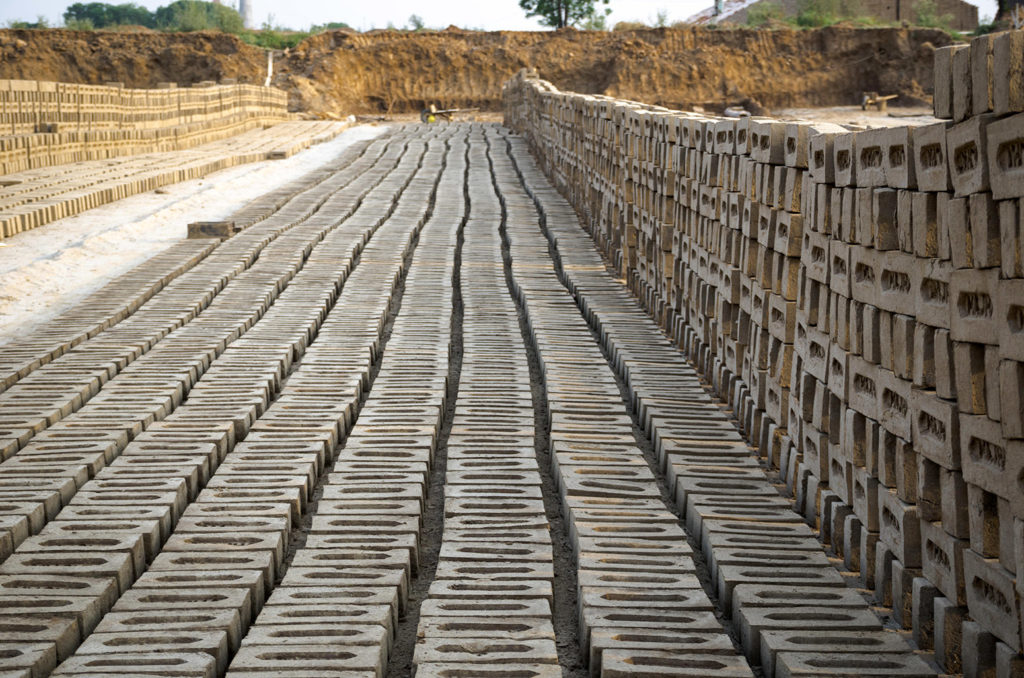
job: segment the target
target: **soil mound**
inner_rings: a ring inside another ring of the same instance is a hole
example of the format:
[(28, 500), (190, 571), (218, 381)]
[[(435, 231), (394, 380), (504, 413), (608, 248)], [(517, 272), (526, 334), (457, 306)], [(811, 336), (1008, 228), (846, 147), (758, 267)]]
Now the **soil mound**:
[(131, 88), (154, 88), (161, 82), (175, 82), (182, 86), (206, 80), (220, 81), (224, 78), (234, 78), (243, 83), (262, 84), (265, 78), (266, 60), (263, 50), (243, 43), (236, 36), (215, 32), (184, 33), (89, 31), (60, 30), (0, 30), (0, 78), (46, 80), (87, 84), (102, 84), (108, 81), (119, 81)]
[[(276, 61), (274, 84), (288, 91), (292, 109), (336, 115), (418, 111), (430, 102), (443, 107), (501, 109), (501, 85), (521, 68), (530, 67), (560, 88), (682, 108), (700, 105), (713, 111), (735, 102), (770, 109), (858, 104), (862, 90), (902, 94), (898, 103), (918, 104), (930, 101), (933, 49), (951, 43), (949, 35), (934, 29), (833, 27), (816, 30), (716, 29), (696, 26), (677, 29), (653, 29), (624, 32), (475, 32), (456, 30), (416, 32), (378, 31), (364, 35), (340, 30), (313, 36)], [(239, 82), (261, 83), (265, 76), (265, 50), (241, 43), (235, 36), (217, 33), (174, 34), (52, 30), (40, 31), (0, 30), (0, 77), (91, 83), (120, 80), (130, 87), (152, 87), (164, 80), (186, 85), (203, 80), (237, 78)]]
[(829, 106), (859, 103), (862, 90), (902, 94), (901, 103), (922, 103), (931, 100), (933, 49), (951, 43), (949, 35), (932, 29), (831, 27), (817, 30), (766, 30), (692, 27), (615, 33), (566, 30), (554, 32), (381, 32), (369, 35), (335, 32), (313, 36), (293, 50), (276, 81), (289, 90), (294, 106), (336, 113), (418, 110), (430, 102), (446, 107), (500, 108), (501, 85), (522, 67), (536, 68), (540, 76), (564, 90), (600, 94), (675, 107), (703, 106), (714, 109), (732, 103), (755, 102), (768, 108)]

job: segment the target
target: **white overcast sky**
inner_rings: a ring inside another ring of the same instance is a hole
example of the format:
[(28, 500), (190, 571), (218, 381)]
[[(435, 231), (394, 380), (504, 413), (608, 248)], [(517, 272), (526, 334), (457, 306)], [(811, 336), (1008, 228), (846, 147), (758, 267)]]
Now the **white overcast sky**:
[[(306, 30), (312, 24), (342, 21), (360, 30), (385, 27), (390, 22), (399, 27), (404, 26), (413, 13), (422, 17), (428, 27), (442, 28), (452, 24), (460, 27), (493, 30), (542, 30), (535, 19), (527, 19), (515, 0), (447, 0), (440, 2), (417, 0), (357, 1), (349, 0), (253, 0), (255, 24), (260, 25), (272, 16), (273, 24)], [(684, 19), (712, 5), (714, 0), (610, 0), (610, 24), (620, 21), (642, 21), (652, 24), (659, 11), (666, 12), (670, 22)], [(12, 20), (34, 20), (39, 15), (45, 16), (53, 25), (60, 25), (63, 10), (75, 0), (0, 0), (0, 26)], [(981, 0), (978, 4), (980, 17), (995, 15), (996, 0)], [(172, 0), (135, 0), (137, 4), (153, 9)], [(224, 4), (237, 4), (237, 0), (223, 0)], [(114, 4), (128, 0), (105, 0)]]

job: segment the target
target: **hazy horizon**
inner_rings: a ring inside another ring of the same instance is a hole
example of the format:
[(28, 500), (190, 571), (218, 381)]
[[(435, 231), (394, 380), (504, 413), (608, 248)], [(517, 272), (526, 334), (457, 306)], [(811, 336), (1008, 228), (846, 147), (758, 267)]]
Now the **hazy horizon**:
[[(275, 3), (268, 0), (253, 0), (253, 21), (256, 28), (266, 23), (298, 30), (308, 30), (310, 26), (332, 22), (343, 22), (360, 31), (386, 27), (390, 24), (399, 28), (407, 26), (412, 15), (420, 16), (428, 28), (444, 28), (451, 25), (469, 29), (502, 30), (549, 30), (534, 19), (528, 19), (515, 0), (484, 2), (469, 0), (455, 0), (433, 5), (412, 0), (395, 0), (385, 3), (332, 2), (328, 0), (296, 0), (286, 3)], [(713, 0), (612, 0), (608, 7), (612, 12), (608, 19), (609, 28), (619, 21), (638, 21), (653, 25), (659, 12), (665, 12), (668, 23), (683, 20), (713, 5)], [(65, 0), (36, 0), (29, 4), (22, 1), (0, 0), (0, 24), (6, 25), (13, 20), (35, 21), (40, 14), (53, 26), (62, 25), (62, 13), (72, 2)], [(979, 7), (979, 18), (995, 15), (996, 0), (984, 0), (975, 4)], [(173, 0), (137, 0), (135, 4), (154, 9)], [(237, 0), (223, 0), (223, 4), (237, 6)], [(111, 4), (120, 4), (121, 0), (113, 0)]]

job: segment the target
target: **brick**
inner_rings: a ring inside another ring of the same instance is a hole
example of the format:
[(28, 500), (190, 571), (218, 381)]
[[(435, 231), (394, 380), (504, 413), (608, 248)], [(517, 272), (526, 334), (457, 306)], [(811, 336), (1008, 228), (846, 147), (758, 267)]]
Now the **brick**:
[(933, 671), (924, 661), (912, 654), (881, 653), (870, 655), (855, 653), (780, 652), (777, 656), (775, 678), (795, 678), (799, 676), (810, 676), (827, 675), (839, 678), (852, 678), (862, 676), (907, 676), (922, 677), (934, 675)]
[(994, 121), (985, 128), (987, 164), (993, 199), (1000, 200), (1024, 196), (1024, 188), (1020, 187), (1024, 179), (1024, 115), (1018, 114), (1010, 117)]
[(957, 197), (988, 191), (990, 186), (989, 165), (987, 157), (987, 128), (992, 119), (991, 115), (980, 115), (950, 127), (947, 131), (947, 153), (952, 184)]
[(964, 560), (967, 600), (968, 607), (972, 618), (988, 631), (1015, 650), (1020, 651), (1021, 643), (1021, 630), (1019, 604), (1019, 597), (1014, 585), (1012, 576), (995, 561), (983, 559), (969, 549), (964, 554)]
[(951, 45), (951, 46), (936, 48), (934, 55), (934, 117), (947, 119), (953, 117), (953, 66), (952, 61), (954, 52), (966, 47), (962, 45)]
[(993, 110), (995, 114), (1000, 115), (1024, 110), (1024, 39), (1024, 35), (1019, 31), (1007, 31), (992, 36), (992, 65), (993, 83), (992, 88)]
[(971, 87), (972, 102), (971, 109), (972, 115), (978, 115), (992, 110), (993, 104), (993, 35), (983, 35), (973, 38), (970, 43)]
[(955, 121), (959, 122), (972, 115), (973, 97), (972, 87), (973, 79), (971, 64), (971, 50), (966, 44), (963, 48), (954, 50), (952, 56), (952, 116)]

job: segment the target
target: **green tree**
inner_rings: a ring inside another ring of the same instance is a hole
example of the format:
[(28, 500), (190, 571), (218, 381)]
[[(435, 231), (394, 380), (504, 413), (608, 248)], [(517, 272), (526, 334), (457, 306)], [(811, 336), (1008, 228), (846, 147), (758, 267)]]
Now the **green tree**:
[(132, 3), (126, 3), (117, 5), (98, 2), (83, 3), (79, 2), (68, 6), (63, 15), (65, 25), (77, 24), (81, 25), (85, 22), (89, 22), (96, 28), (125, 25), (140, 25), (148, 27), (154, 27), (153, 14), (147, 9)]
[[(538, 17), (543, 25), (555, 28), (562, 28), (576, 25), (587, 20), (591, 20), (598, 15), (597, 4), (609, 5), (609, 0), (519, 0), (520, 7), (525, 11), (528, 17)], [(604, 9), (604, 15), (610, 14), (610, 9)]]
[(422, 17), (416, 14), (413, 14), (409, 17), (408, 22), (411, 30), (416, 31), (421, 31), (425, 29), (425, 23)]
[(155, 27), (169, 31), (185, 31), (216, 30), (237, 34), (242, 32), (244, 28), (240, 14), (231, 7), (198, 0), (177, 0), (168, 5), (158, 8), (154, 16)]

